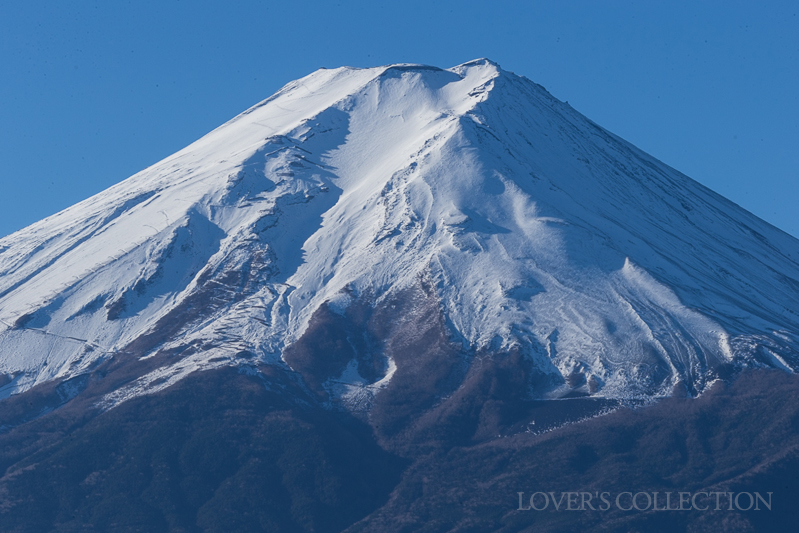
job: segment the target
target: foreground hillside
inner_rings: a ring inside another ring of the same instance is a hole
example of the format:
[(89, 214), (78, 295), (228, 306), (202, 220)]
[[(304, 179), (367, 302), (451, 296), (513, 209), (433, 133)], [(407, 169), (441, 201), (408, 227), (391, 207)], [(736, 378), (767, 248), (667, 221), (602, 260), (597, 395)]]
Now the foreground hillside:
[[(70, 406), (0, 434), (0, 516), (4, 531), (279, 531), (293, 532), (544, 531), (789, 531), (795, 520), (793, 501), (799, 496), (799, 482), (793, 474), (799, 466), (799, 378), (776, 370), (747, 372), (729, 386), (720, 383), (698, 399), (668, 399), (652, 407), (631, 411), (627, 409), (537, 435), (525, 433), (490, 439), (461, 430), (479, 425), (478, 414), (467, 411), (448, 420), (441, 433), (409, 442), (401, 438), (376, 440), (370, 428), (350, 415), (329, 413), (285, 375), (257, 375), (222, 369), (192, 375), (166, 391), (134, 400), (92, 419)], [(538, 492), (568, 492), (660, 492), (694, 492), (773, 493), (770, 511), (713, 510), (705, 511), (553, 511), (519, 510), (519, 492)], [(286, 402), (286, 390), (308, 403)], [(543, 420), (546, 406), (529, 406)]]

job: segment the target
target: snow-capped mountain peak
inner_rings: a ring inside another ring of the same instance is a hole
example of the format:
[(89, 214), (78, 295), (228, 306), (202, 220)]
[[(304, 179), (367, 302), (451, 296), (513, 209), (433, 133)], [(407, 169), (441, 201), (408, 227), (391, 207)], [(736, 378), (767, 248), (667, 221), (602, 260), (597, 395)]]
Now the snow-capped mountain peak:
[[(179, 152), (86, 201), (0, 240), (0, 373), (8, 376), (0, 394), (6, 396), (53, 379), (71, 379), (112, 358), (148, 358), (169, 355), (147, 373), (107, 395), (104, 406), (164, 388), (192, 371), (219, 366), (259, 363), (286, 366), (285, 349), (300, 340), (322, 307), (343, 316), (352, 305), (389, 306), (402, 291), (422, 283), (430, 287), (451, 336), (461, 344), (465, 366), (478, 357), (515, 350), (523, 354), (547, 385), (530, 385), (530, 395), (560, 394), (574, 389), (605, 397), (647, 397), (666, 394), (679, 382), (695, 395), (726, 365), (768, 365), (790, 370), (799, 368), (799, 316), (791, 309), (799, 296), (799, 242), (606, 131), (536, 85), (483, 58), (449, 69), (405, 64), (366, 69), (323, 69), (296, 81)], [(380, 374), (366, 378), (350, 365), (339, 378), (378, 390), (389, 382), (397, 363), (385, 354)]]

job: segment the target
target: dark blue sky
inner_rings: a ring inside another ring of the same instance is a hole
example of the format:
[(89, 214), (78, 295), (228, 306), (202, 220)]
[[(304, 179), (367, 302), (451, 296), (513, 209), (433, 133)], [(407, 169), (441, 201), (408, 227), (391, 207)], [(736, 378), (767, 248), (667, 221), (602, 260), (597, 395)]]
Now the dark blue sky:
[(793, 235), (799, 236), (799, 35), (799, 9), (795, 2), (563, 1), (559, 2), (461, 1), (313, 1), (293, 2), (140, 0), (136, 1), (4, 0), (0, 5), (0, 237), (104, 189), (185, 146), (287, 83), (320, 67), (363, 66), (410, 62), (448, 67), (479, 57), (489, 57), (505, 68), (532, 79), (594, 121)]

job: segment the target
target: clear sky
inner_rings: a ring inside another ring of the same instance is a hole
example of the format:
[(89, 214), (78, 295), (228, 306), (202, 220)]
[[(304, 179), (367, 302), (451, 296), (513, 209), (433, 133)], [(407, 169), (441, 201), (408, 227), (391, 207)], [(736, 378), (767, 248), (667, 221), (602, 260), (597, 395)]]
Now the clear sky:
[(791, 234), (799, 235), (799, 4), (793, 1), (519, 1), (354, 1), (140, 0), (134, 1), (2, 0), (0, 7), (0, 237), (88, 197), (175, 152), (291, 81), (320, 67), (371, 66), (407, 61), (449, 67), (479, 57), (489, 57), (506, 69), (534, 80), (599, 124)]

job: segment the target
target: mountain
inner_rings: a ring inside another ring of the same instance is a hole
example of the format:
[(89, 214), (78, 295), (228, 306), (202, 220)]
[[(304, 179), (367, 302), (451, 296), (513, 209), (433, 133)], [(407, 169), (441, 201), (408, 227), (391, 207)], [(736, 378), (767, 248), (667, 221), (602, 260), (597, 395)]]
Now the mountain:
[[(562, 424), (616, 411), (592, 421), (603, 440), (617, 430), (661, 432), (664, 409), (641, 423), (620, 405), (639, 405), (670, 396), (697, 397), (751, 369), (775, 368), (785, 371), (778, 390), (791, 391), (799, 360), (799, 242), (605, 130), (530, 81), (481, 58), (450, 69), (405, 64), (366, 69), (322, 69), (287, 86), (174, 155), (87, 200), (0, 240), (0, 423), (0, 498), (0, 518), (22, 530), (72, 530), (99, 524), (137, 523), (140, 530), (201, 530), (231, 527), (219, 518), (240, 507), (241, 530), (340, 531), (358, 522), (357, 530), (419, 530), (407, 513), (421, 505), (418, 485), (428, 473), (444, 484), (477, 483), (463, 467), (473, 458), (499, 457), (506, 438), (519, 450), (576, 434)], [(568, 479), (582, 487), (584, 469), (604, 462), (576, 450)], [(667, 403), (701, 420), (712, 415), (726, 421), (721, 402), (708, 400), (700, 415), (674, 398)], [(764, 444), (751, 451), (754, 462), (788, 460)], [(559, 458), (551, 451), (516, 465), (517, 473)], [(731, 470), (690, 483), (733, 483)], [(768, 379), (750, 378), (751, 388), (769, 393)], [(484, 528), (497, 529), (504, 518), (482, 516)], [(790, 422), (794, 411), (786, 406), (773, 413)], [(516, 493), (497, 479), (484, 485), (508, 488), (512, 506)], [(271, 503), (255, 513), (255, 494)], [(401, 516), (410, 525), (386, 528)], [(713, 440), (705, 449), (729, 450)], [(598, 441), (592, 450), (616, 449)]]
[[(773, 366), (794, 371), (799, 363), (799, 315), (792, 309), (799, 296), (799, 242), (602, 129), (528, 80), (505, 71), (486, 59), (445, 70), (415, 65), (321, 70), (294, 82), (181, 151), (92, 198), (0, 240), (0, 372), (5, 375), (4, 397), (51, 380), (71, 380), (110, 358), (146, 358), (169, 352), (171, 359), (102, 400), (108, 405), (168, 386), (192, 371), (255, 361), (280, 365), (320, 312), (342, 317), (357, 301), (375, 309), (424, 285), (466, 368), (481, 354), (516, 351), (530, 364), (529, 394), (540, 397), (578, 392), (606, 398), (637, 398), (669, 395), (677, 383), (695, 396), (726, 366)], [(354, 404), (361, 388), (373, 393), (387, 385), (398, 362), (378, 348), (352, 346), (352, 357), (328, 364), (327, 388)]]

